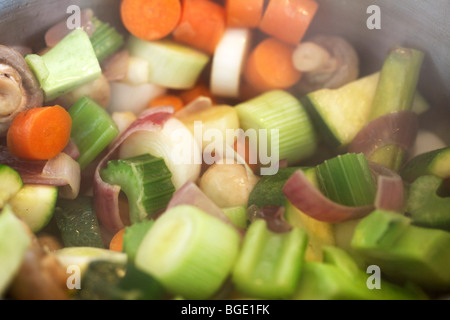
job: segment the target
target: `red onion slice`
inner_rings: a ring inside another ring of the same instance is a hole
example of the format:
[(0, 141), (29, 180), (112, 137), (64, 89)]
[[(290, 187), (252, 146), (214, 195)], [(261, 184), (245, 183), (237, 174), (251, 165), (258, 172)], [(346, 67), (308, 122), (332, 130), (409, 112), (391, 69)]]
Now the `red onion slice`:
[(284, 233), (288, 232), (292, 230), (292, 226), (284, 219), (285, 208), (281, 206), (277, 206), (267, 205), (261, 208), (255, 205), (253, 205), (247, 208), (247, 215), (250, 221), (252, 222), (258, 219), (264, 219), (266, 222), (269, 230), (275, 233)]
[(410, 111), (400, 111), (387, 114), (369, 122), (356, 136), (349, 147), (349, 152), (354, 153), (363, 153), (368, 158), (378, 149), (384, 146), (391, 145), (396, 145), (405, 150), (409, 149), (415, 140), (418, 130), (418, 116), (414, 113)]
[(173, 114), (173, 107), (161, 107), (150, 109), (142, 113), (138, 118), (113, 144), (104, 158), (98, 164), (94, 174), (94, 181), (93, 185), (94, 197), (94, 204), (96, 213), (99, 220), (104, 226), (112, 232), (116, 232), (125, 227), (125, 225), (120, 216), (119, 207), (119, 199), (120, 187), (108, 184), (101, 179), (100, 170), (104, 168), (109, 160), (113, 159), (116, 151), (125, 140), (134, 133), (140, 131), (154, 131), (161, 130), (164, 124)]
[(374, 174), (377, 178), (377, 191), (375, 203), (371, 205), (356, 207), (345, 206), (337, 203), (331, 200), (321, 193), (306, 177), (302, 170), (299, 170), (290, 177), (283, 188), (283, 192), (289, 201), (298, 209), (307, 215), (317, 220), (330, 223), (339, 223), (350, 220), (361, 218), (367, 215), (377, 208), (386, 210), (401, 211), (403, 207), (404, 195), (403, 183), (401, 178), (394, 172), (384, 167), (374, 164), (372, 168)]
[(6, 147), (0, 145), (0, 163), (9, 166), (18, 172), (22, 179), (24, 184), (28, 184), (47, 185), (60, 187), (59, 193), (63, 198), (73, 199), (77, 197), (79, 192), (81, 176), (79, 164), (71, 157), (65, 153), (61, 153), (56, 157), (47, 161), (27, 161), (18, 159), (11, 155)]
[[(211, 215), (234, 227), (235, 227), (227, 216), (224, 213), (208, 196), (206, 196), (196, 184), (192, 182), (187, 182), (185, 185), (175, 192), (172, 198), (167, 207), (167, 210), (174, 207), (181, 205), (189, 205), (194, 206)], [(242, 234), (245, 232), (240, 228), (235, 228)]]
[[(73, 31), (67, 27), (67, 20), (62, 20), (47, 31), (45, 35), (45, 42), (48, 47), (53, 47), (57, 44), (66, 36)], [(81, 11), (80, 23), (80, 27), (90, 36), (95, 32), (95, 26), (91, 21), (94, 15), (94, 11), (90, 9), (86, 9)]]

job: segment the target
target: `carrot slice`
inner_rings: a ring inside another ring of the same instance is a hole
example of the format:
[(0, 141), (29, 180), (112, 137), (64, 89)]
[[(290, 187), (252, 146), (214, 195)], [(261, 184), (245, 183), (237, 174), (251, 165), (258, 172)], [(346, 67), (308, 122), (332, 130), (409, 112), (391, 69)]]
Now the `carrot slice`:
[(123, 248), (123, 239), (125, 231), (125, 228), (123, 228), (114, 235), (110, 242), (109, 249), (113, 251), (115, 251), (122, 252)]
[(7, 145), (11, 153), (18, 158), (28, 160), (47, 160), (55, 157), (64, 150), (70, 139), (72, 120), (68, 112), (60, 106), (55, 106), (51, 107), (46, 107), (31, 109), (23, 112), (16, 116), (11, 125), (7, 134)]
[(262, 18), (263, 9), (264, 5), (264, 0), (227, 0), (226, 4), (227, 24), (230, 27), (240, 27), (257, 28)]
[(301, 41), (316, 13), (318, 8), (317, 2), (313, 0), (293, 0), (289, 1), (283, 0), (271, 0), (262, 18), (259, 28), (266, 33), (279, 39), (292, 44), (297, 44)]
[(120, 7), (122, 21), (126, 29), (132, 34), (137, 37), (148, 41), (161, 39), (170, 34), (176, 27), (180, 19), (182, 10), (180, 0), (123, 0)]
[(180, 93), (180, 97), (183, 101), (185, 105), (187, 105), (195, 100), (201, 96), (210, 98), (211, 99), (213, 104), (217, 103), (214, 97), (207, 86), (203, 83), (199, 83), (191, 89), (185, 90)]
[(244, 75), (249, 85), (258, 91), (263, 91), (275, 89), (286, 89), (294, 85), (300, 80), (302, 73), (295, 69), (293, 64), (292, 57), (295, 48), (275, 38), (267, 38), (258, 44), (258, 45), (251, 53), (248, 59)]
[(150, 108), (162, 106), (170, 106), (174, 107), (174, 111), (176, 112), (180, 110), (184, 107), (184, 103), (182, 99), (176, 95), (172, 95), (168, 94), (169, 95), (163, 95), (156, 98), (151, 101), (149, 105)]
[(225, 9), (220, 5), (209, 0), (183, 0), (182, 4), (183, 8), (180, 22), (173, 32), (173, 36), (176, 41), (189, 45), (206, 53), (213, 54), (218, 43), (225, 32), (226, 24)]

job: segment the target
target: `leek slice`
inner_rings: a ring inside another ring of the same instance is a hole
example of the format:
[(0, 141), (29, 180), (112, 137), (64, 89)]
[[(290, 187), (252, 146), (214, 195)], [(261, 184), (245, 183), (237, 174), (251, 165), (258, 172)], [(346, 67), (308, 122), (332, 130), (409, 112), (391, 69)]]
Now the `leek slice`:
[(201, 73), (209, 61), (209, 56), (196, 50), (169, 40), (151, 41), (142, 40), (132, 36), (129, 40), (127, 47), (131, 56), (139, 57), (148, 61), (149, 65), (149, 81), (154, 84), (164, 87), (174, 89), (187, 89), (193, 87), (196, 83)]
[(250, 41), (250, 37), (251, 33), (249, 29), (233, 28), (229, 28), (225, 32), (215, 51), (212, 66), (211, 80), (210, 84), (212, 93), (218, 96), (231, 97), (238, 97), (240, 92), (240, 81), (244, 63), (248, 52)]
[(225, 281), (233, 266), (239, 251), (240, 236), (236, 230), (231, 226), (195, 207), (186, 205), (182, 205), (170, 209), (158, 218), (143, 240), (138, 250), (136, 258), (136, 266), (152, 275), (163, 284), (163, 286), (173, 294), (180, 295), (187, 299), (205, 299), (211, 297)]
[[(278, 156), (278, 160), (286, 159), (289, 165), (294, 165), (300, 161), (306, 159), (314, 153), (317, 147), (317, 138), (311, 121), (306, 111), (297, 99), (287, 92), (279, 90), (273, 90), (236, 106), (241, 126), (245, 130), (252, 129), (257, 131), (259, 148), (258, 153), (261, 160), (263, 153), (270, 154), (272, 158)], [(267, 140), (268, 144), (265, 145), (262, 139), (265, 138), (261, 129), (267, 129)], [(278, 139), (274, 135), (278, 130)]]

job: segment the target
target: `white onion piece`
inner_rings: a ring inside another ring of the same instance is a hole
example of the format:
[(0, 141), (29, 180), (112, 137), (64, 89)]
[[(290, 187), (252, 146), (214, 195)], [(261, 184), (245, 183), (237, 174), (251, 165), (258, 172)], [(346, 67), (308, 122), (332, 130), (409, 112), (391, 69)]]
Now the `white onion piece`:
[[(73, 30), (69, 29), (67, 26), (67, 21), (68, 20), (64, 19), (52, 27), (46, 32), (45, 37), (45, 42), (48, 47), (54, 47), (58, 43)], [(81, 11), (80, 23), (80, 27), (90, 36), (95, 32), (95, 26), (91, 21), (94, 15), (94, 11), (90, 9), (86, 9)]]
[(152, 132), (145, 131), (137, 132), (126, 139), (120, 147), (119, 154), (119, 158), (128, 158), (143, 154), (148, 153), (154, 156), (163, 158), (168, 168), (172, 174), (172, 181), (176, 189), (180, 188), (186, 183), (190, 181), (194, 182), (199, 178), (202, 165), (202, 159), (201, 148), (191, 132), (181, 121), (175, 118), (170, 118), (163, 126), (161, 130)]
[(119, 130), (119, 133), (116, 139), (120, 138), (120, 135), (126, 131), (137, 119), (137, 117), (134, 113), (130, 112), (113, 112), (111, 116), (113, 120), (117, 126)]
[(108, 109), (109, 113), (118, 112), (132, 112), (137, 115), (139, 114), (147, 108), (151, 100), (166, 93), (166, 89), (149, 83), (134, 86), (123, 82), (111, 82), (111, 94), (110, 103)]
[(139, 85), (149, 83), (149, 62), (145, 59), (133, 56), (130, 56), (128, 60), (128, 69), (125, 77), (123, 81), (129, 84), (134, 85)]
[(238, 97), (239, 95), (240, 81), (244, 63), (248, 52), (251, 34), (249, 29), (233, 28), (228, 28), (216, 48), (212, 64), (211, 83), (211, 92), (216, 95), (227, 97)]
[(420, 130), (417, 135), (415, 142), (408, 155), (410, 160), (411, 159), (421, 154), (431, 151), (447, 147), (447, 145), (439, 136), (432, 132), (425, 130)]

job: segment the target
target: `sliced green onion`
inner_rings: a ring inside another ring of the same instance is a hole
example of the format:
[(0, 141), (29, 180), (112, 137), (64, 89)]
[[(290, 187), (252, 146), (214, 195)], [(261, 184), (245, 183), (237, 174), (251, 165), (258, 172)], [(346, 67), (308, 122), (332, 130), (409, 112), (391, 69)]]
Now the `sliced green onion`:
[(416, 179), (410, 186), (409, 191), (406, 210), (415, 224), (425, 227), (436, 228), (440, 228), (450, 230), (450, 197), (440, 197), (438, 194), (439, 190), (443, 183), (443, 179), (430, 175), (425, 175)]
[(154, 157), (149, 154), (144, 154), (132, 158), (115, 160), (109, 161), (106, 169), (101, 170), (100, 174), (103, 180), (108, 184), (120, 186), (122, 191), (126, 194), (130, 208), (130, 219), (132, 224), (146, 219), (165, 208), (170, 200), (175, 190), (171, 180), (172, 176), (163, 159)]
[(82, 170), (88, 166), (118, 135), (119, 131), (115, 123), (108, 112), (94, 101), (88, 97), (84, 97), (79, 100), (69, 109), (69, 113), (72, 119), (72, 126), (71, 137), (73, 141), (77, 146), (80, 152), (80, 156), (77, 160)]
[(250, 226), (245, 236), (241, 251), (233, 270), (232, 280), (239, 292), (253, 297), (267, 299), (277, 299), (288, 298), (294, 294), (300, 275), (307, 243), (307, 237), (305, 232), (299, 229), (294, 228), (289, 233), (276, 233), (272, 232), (268, 229), (266, 221), (262, 219), (257, 219)]
[(201, 73), (209, 61), (209, 56), (196, 50), (169, 40), (151, 41), (145, 41), (132, 36), (129, 40), (127, 47), (131, 56), (139, 57), (148, 61), (149, 65), (149, 81), (154, 84), (164, 87), (174, 89), (187, 89), (193, 87), (196, 83)]
[(317, 166), (317, 176), (320, 188), (325, 195), (333, 201), (346, 206), (351, 206), (355, 207), (373, 204), (376, 196), (376, 185), (371, 173), (367, 160), (363, 154), (358, 154), (348, 153), (325, 161), (321, 164)]
[(137, 253), (136, 260), (137, 267), (151, 274), (163, 284), (172, 294), (179, 295), (187, 299), (205, 299), (211, 297), (222, 285), (231, 271), (238, 254), (240, 242), (240, 234), (231, 226), (193, 206), (182, 205), (173, 208), (164, 213), (155, 223), (145, 237)]
[(24, 58), (30, 67), (34, 72), (45, 94), (46, 101), (50, 101), (100, 77), (102, 71), (88, 35), (82, 29), (76, 29), (69, 34), (54, 47), (41, 57), (37, 55), (29, 55)]
[[(286, 91), (275, 90), (263, 94), (255, 98), (236, 106), (238, 113), (241, 126), (243, 130), (257, 130), (259, 148), (257, 148), (262, 165), (268, 165), (261, 160), (263, 154), (277, 160), (286, 159), (289, 165), (294, 165), (300, 161), (305, 159), (312, 155), (315, 151), (317, 146), (317, 137), (310, 119), (306, 111), (297, 99)], [(259, 130), (267, 130), (267, 135)], [(274, 133), (278, 131), (278, 135)]]
[(221, 208), (224, 213), (230, 220), (235, 226), (242, 228), (247, 228), (247, 210), (246, 206), (235, 206), (237, 207)]
[(409, 281), (415, 283), (426, 290), (443, 291), (450, 289), (450, 275), (449, 271), (450, 259), (450, 233), (441, 230), (425, 228), (412, 225), (410, 219), (398, 213), (380, 210), (376, 210), (368, 216), (362, 219), (356, 228), (351, 244), (353, 249), (364, 258), (367, 264), (378, 265), (385, 275), (398, 281)]
[(117, 32), (115, 28), (104, 22), (93, 16), (92, 22), (96, 28), (94, 34), (90, 38), (93, 47), (96, 55), (100, 63), (107, 57), (114, 53), (122, 47), (124, 43), (124, 38), (121, 34)]
[(251, 33), (249, 29), (229, 28), (225, 32), (215, 50), (212, 66), (211, 81), (211, 92), (216, 95), (227, 97), (238, 97), (240, 92), (240, 86), (243, 67), (248, 51)]

